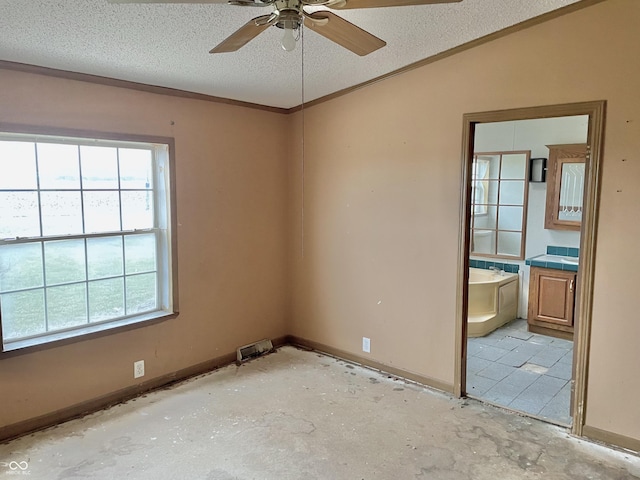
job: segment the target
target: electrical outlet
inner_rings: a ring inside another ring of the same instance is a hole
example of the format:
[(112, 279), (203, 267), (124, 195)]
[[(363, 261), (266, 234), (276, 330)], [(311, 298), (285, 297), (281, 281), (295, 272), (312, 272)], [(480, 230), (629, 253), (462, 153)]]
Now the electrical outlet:
[(362, 342), (362, 348), (363, 352), (370, 353), (370, 339), (366, 337), (363, 337)]
[(134, 378), (139, 378), (144, 376), (145, 374), (145, 369), (144, 360), (142, 360), (134, 362)]

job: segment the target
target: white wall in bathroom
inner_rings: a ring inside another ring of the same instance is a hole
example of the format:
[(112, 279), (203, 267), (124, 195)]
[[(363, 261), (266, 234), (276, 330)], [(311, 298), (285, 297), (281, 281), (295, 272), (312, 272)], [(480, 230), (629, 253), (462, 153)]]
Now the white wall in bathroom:
[[(542, 157), (548, 158), (549, 153), (546, 145), (580, 143), (587, 143), (588, 115), (578, 116), (476, 124), (474, 144), (476, 152), (488, 152), (522, 150), (531, 150), (531, 158)], [(551, 230), (544, 229), (544, 221), (547, 183), (530, 182), (529, 187), (525, 254), (526, 258), (546, 253), (547, 245), (571, 247), (580, 247), (580, 233), (573, 231)], [(529, 268), (523, 261), (495, 259), (500, 262), (519, 264), (521, 272), (520, 297), (518, 312), (520, 318), (527, 318), (529, 273)], [(471, 257), (482, 260), (487, 258)]]

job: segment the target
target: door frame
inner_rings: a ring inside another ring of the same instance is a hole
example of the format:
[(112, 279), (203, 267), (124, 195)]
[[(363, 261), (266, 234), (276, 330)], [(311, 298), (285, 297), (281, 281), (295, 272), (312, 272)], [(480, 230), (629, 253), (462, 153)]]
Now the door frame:
[(589, 115), (587, 142), (586, 170), (580, 245), (580, 266), (577, 279), (575, 316), (576, 329), (574, 335), (574, 380), (572, 400), (572, 410), (573, 414), (572, 433), (581, 437), (585, 419), (588, 382), (589, 352), (592, 318), (592, 307), (597, 225), (601, 184), (601, 174), (605, 119), (606, 101), (597, 101), (511, 109), (463, 114), (463, 124), (459, 244), (457, 274), (456, 331), (454, 393), (458, 397), (466, 396), (467, 336), (468, 289), (470, 233), (471, 174), (475, 129), (476, 124), (483, 123), (584, 115)]

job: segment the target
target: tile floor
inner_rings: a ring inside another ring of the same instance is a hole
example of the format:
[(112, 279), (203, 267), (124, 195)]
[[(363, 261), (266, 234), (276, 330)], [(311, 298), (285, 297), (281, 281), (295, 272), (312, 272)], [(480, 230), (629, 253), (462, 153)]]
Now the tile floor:
[(502, 406), (537, 416), (562, 425), (571, 425), (569, 411), (573, 353), (573, 342), (566, 340), (528, 332), (526, 320), (516, 319), (486, 336), (468, 339), (467, 380), (467, 393), (471, 396)]

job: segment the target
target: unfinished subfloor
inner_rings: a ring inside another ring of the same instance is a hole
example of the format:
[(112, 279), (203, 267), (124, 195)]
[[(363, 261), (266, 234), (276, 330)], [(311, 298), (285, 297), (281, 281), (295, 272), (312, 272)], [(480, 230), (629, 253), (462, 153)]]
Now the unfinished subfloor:
[(284, 347), (277, 352), (238, 367), (233, 365), (79, 419), (0, 445), (0, 479), (27, 476), (32, 479), (204, 479), (208, 480), (257, 479), (432, 479), (454, 480), (561, 479), (621, 479), (640, 478), (640, 458), (574, 438), (563, 429), (470, 400), (459, 400), (377, 372), (313, 352)]

